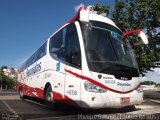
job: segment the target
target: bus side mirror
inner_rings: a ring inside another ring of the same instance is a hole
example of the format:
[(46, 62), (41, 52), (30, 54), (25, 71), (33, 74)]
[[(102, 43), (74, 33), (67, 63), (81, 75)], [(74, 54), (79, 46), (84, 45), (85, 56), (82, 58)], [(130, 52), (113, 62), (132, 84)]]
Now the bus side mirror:
[(124, 33), (123, 32), (122, 39), (125, 37), (134, 33), (138, 34), (142, 41), (138, 41), (137, 44), (142, 44), (140, 43), (148, 44), (148, 40), (146, 35), (145, 35), (143, 31), (139, 30), (132, 30), (128, 31)]

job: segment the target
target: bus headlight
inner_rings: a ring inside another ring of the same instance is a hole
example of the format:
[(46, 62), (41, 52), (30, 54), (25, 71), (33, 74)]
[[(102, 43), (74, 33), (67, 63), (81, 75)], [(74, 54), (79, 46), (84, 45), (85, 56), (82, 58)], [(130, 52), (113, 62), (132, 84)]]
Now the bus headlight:
[(108, 91), (104, 89), (91, 83), (91, 82), (86, 81), (84, 84), (84, 87), (86, 91), (92, 92), (103, 93)]
[(137, 88), (137, 92), (139, 93), (143, 92), (143, 86), (142, 88), (141, 86)]

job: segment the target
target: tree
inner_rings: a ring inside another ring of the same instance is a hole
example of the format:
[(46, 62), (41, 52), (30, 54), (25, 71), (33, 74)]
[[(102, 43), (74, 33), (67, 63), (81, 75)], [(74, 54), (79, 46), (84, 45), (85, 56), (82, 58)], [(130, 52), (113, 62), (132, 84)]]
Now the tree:
[[(0, 70), (0, 76), (1, 80), (0, 81), (0, 88), (1, 86), (4, 90), (5, 89), (7, 85), (7, 89), (14, 89), (16, 85), (17, 81), (17, 79), (15, 78), (11, 78), (5, 75), (4, 76), (3, 69), (7, 69), (7, 66), (2, 66)], [(13, 72), (15, 72), (14, 69)]]
[(5, 66), (2, 66), (1, 69), (2, 72), (4, 70), (2, 69), (7, 69), (9, 67)]
[(109, 15), (109, 8), (111, 8), (107, 5), (105, 6), (101, 6), (98, 4), (93, 5), (90, 9), (92, 11), (96, 11), (98, 15), (99, 14), (103, 14), (106, 13), (104, 14)]
[(7, 89), (14, 89), (16, 85), (17, 81), (17, 79), (15, 78), (9, 78), (9, 77), (4, 75), (0, 75), (2, 78), (0, 81), (1, 81), (0, 84), (4, 90), (5, 88), (6, 90), (6, 85), (7, 87)]
[(155, 44), (160, 43), (160, 12), (158, 12), (160, 7), (159, 0), (149, 0), (145, 1), (139, 0), (115, 0), (115, 5), (114, 10), (113, 10), (111, 19), (116, 23), (116, 25), (120, 27), (120, 29), (124, 32), (133, 29), (145, 29), (150, 41), (149, 47), (154, 49), (155, 48)]
[[(120, 27), (123, 32), (127, 31), (131, 29), (142, 29), (146, 28), (148, 35), (150, 35), (149, 33), (154, 33), (158, 32), (156, 28), (160, 27), (160, 13), (156, 11), (158, 11), (160, 7), (159, 0), (149, 0), (145, 1), (139, 0), (115, 0), (115, 5), (114, 9), (112, 13), (112, 18), (115, 23)], [(153, 34), (151, 35), (152, 37), (153, 35)]]

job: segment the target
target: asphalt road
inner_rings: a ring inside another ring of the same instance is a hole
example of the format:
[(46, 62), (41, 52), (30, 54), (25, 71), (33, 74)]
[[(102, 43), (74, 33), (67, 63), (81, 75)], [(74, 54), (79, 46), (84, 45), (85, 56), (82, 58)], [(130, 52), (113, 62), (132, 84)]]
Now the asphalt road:
[[(135, 110), (130, 109), (126, 108), (118, 109), (108, 109), (90, 110), (86, 110), (72, 107), (60, 104), (58, 108), (54, 109), (50, 109), (46, 107), (43, 103), (43, 101), (30, 99), (21, 100), (19, 99), (19, 95), (14, 91), (2, 91), (4, 92), (0, 92), (0, 119), (3, 120), (53, 120), (53, 119), (60, 120), (75, 120), (79, 119), (82, 120), (93, 119), (117, 119), (115, 120), (122, 119), (126, 119), (135, 120), (139, 119), (143, 120), (148, 119), (148, 120), (152, 119), (156, 120), (160, 119), (160, 102), (156, 97), (156, 101), (153, 97), (154, 93), (150, 93), (153, 99), (149, 99), (149, 94), (147, 97), (144, 101), (142, 105), (137, 105)], [(157, 92), (156, 95), (157, 97)]]

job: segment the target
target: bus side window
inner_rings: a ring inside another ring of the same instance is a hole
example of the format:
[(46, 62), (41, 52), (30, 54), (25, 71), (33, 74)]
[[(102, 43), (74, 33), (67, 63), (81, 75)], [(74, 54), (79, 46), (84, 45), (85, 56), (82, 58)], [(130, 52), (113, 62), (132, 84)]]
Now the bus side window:
[(36, 61), (43, 57), (45, 54), (46, 56), (46, 43), (44, 43), (36, 52)]
[(63, 38), (64, 40), (63, 36), (63, 32), (64, 30), (63, 29), (61, 30), (50, 38), (50, 54), (54, 59), (59, 60), (65, 61), (65, 57), (66, 59), (65, 54), (65, 48), (63, 40), (64, 42)]
[(35, 53), (29, 58), (28, 65), (29, 66), (35, 62)]
[(66, 36), (66, 57), (67, 61), (69, 64), (79, 68), (81, 68), (81, 52), (79, 42), (79, 40), (75, 24), (71, 24), (67, 27)]

